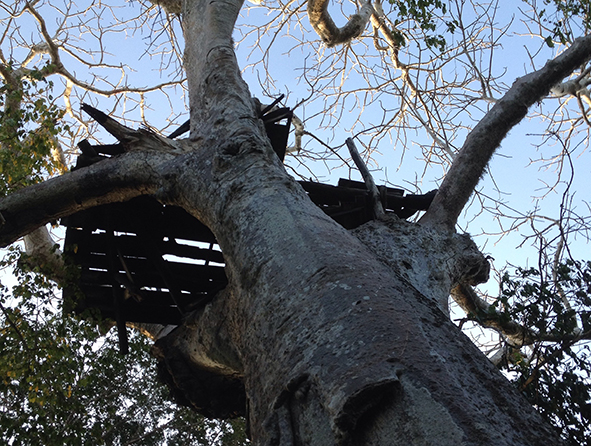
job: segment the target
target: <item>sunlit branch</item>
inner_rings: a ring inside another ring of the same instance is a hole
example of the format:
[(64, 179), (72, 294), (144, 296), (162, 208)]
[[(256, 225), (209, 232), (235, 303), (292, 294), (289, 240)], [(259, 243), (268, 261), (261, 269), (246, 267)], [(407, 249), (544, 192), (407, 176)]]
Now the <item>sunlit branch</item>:
[(311, 24), (326, 45), (330, 47), (340, 44), (347, 43), (361, 35), (365, 28), (373, 12), (373, 7), (370, 0), (364, 3), (357, 14), (354, 14), (342, 28), (337, 27), (328, 11), (328, 6), (329, 0), (308, 0), (308, 15)]
[(576, 40), (571, 47), (555, 59), (550, 61), (541, 69), (517, 80), (506, 94), (494, 106), (468, 135), (463, 147), (456, 157), (453, 164), (428, 211), (421, 219), (421, 224), (442, 224), (453, 230), (459, 215), (473, 192), (493, 154), (511, 128), (520, 122), (526, 114), (529, 107), (547, 95), (551, 88), (591, 57), (591, 37), (585, 37)]

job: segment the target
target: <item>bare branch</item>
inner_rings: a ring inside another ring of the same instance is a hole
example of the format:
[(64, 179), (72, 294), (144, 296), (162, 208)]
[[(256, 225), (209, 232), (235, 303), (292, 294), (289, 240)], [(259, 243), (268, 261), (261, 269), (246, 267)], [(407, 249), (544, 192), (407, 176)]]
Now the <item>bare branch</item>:
[(158, 167), (173, 158), (172, 154), (149, 151), (123, 154), (113, 159), (105, 160), (90, 166), (14, 192), (0, 200), (0, 246), (6, 246), (44, 224), (75, 212), (95, 206), (112, 202), (128, 200), (136, 196), (155, 193), (162, 185), (162, 179), (158, 172)]
[(374, 218), (379, 219), (383, 219), (385, 216), (385, 212), (380, 199), (380, 194), (371, 174), (361, 157), (352, 139), (347, 137), (346, 143), (352, 158), (363, 177), (367, 188), (371, 197)]
[(420, 220), (421, 224), (446, 226), (449, 230), (453, 230), (459, 215), (482, 176), (491, 157), (509, 131), (525, 117), (529, 107), (547, 95), (549, 90), (591, 57), (591, 37), (587, 36), (576, 40), (570, 48), (553, 60), (547, 62), (543, 68), (518, 79), (507, 93), (493, 107), (469, 134), (461, 150), (456, 157), (434, 200), (426, 214)]
[(371, 1), (367, 1), (361, 8), (359, 12), (351, 17), (345, 26), (338, 28), (327, 11), (329, 0), (308, 0), (308, 16), (312, 26), (327, 46), (331, 47), (340, 44), (346, 43), (361, 35), (373, 13), (373, 8)]

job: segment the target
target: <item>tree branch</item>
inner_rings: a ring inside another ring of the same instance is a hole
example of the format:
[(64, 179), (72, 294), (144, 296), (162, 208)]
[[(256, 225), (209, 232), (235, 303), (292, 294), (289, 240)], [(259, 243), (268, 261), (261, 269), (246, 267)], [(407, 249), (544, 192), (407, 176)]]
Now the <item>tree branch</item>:
[(183, 26), (185, 41), (198, 43), (186, 46), (184, 61), (189, 93), (190, 110), (191, 140), (203, 138), (215, 141), (218, 146), (220, 138), (229, 138), (229, 133), (217, 134), (220, 128), (226, 133), (228, 123), (232, 123), (233, 130), (232, 136), (239, 134), (252, 135), (252, 124), (255, 119), (259, 125), (259, 136), (267, 140), (262, 123), (259, 119), (248, 87), (241, 76), (233, 46), (232, 34), (243, 0), (228, 0), (217, 2), (200, 0), (185, 12)]
[(150, 194), (163, 189), (163, 177), (160, 166), (187, 151), (187, 146), (182, 142), (173, 141), (146, 130), (134, 130), (124, 126), (100, 111), (85, 104), (81, 108), (120, 141), (124, 153), (95, 163), (90, 166), (14, 192), (0, 200), (0, 246), (5, 246), (28, 234), (42, 225), (61, 217), (95, 206), (108, 203), (128, 200), (136, 196)]
[(514, 321), (506, 321), (495, 311), (491, 311), (491, 305), (479, 297), (471, 286), (464, 284), (460, 284), (451, 290), (451, 295), (454, 300), (462, 309), (466, 314), (473, 315), (478, 323), (484, 327), (491, 328), (503, 334), (513, 346), (518, 347), (533, 344), (536, 338), (534, 333), (530, 332), (528, 328), (522, 326)]
[(361, 173), (371, 197), (373, 213), (373, 217), (379, 220), (385, 218), (385, 212), (380, 197), (380, 193), (374, 181), (372, 176), (360, 155), (352, 139), (347, 137), (346, 143), (352, 158)]
[[(34, 3), (27, 3), (25, 8), (34, 16), (39, 25), (40, 31), (45, 41), (37, 46), (26, 59), (26, 63), (31, 59), (32, 55), (40, 53), (47, 53), (50, 57), (53, 68), (47, 71), (47, 75), (54, 74), (58, 74), (64, 77), (68, 81), (84, 90), (89, 91), (105, 96), (110, 96), (121, 93), (145, 93), (158, 90), (168, 86), (179, 85), (182, 81), (171, 81), (162, 83), (151, 87), (139, 88), (132, 88), (127, 86), (115, 88), (108, 90), (98, 88), (92, 84), (82, 81), (67, 70), (62, 61), (60, 54), (60, 49), (64, 50), (71, 56), (86, 65), (91, 66), (89, 62), (83, 60), (75, 53), (64, 49), (62, 45), (56, 44), (55, 40), (49, 33), (45, 20), (42, 16), (34, 7)], [(175, 11), (168, 11), (168, 7), (174, 9), (176, 3), (181, 3), (174, 0), (164, 0), (161, 5), (168, 12), (177, 12)], [(23, 63), (23, 67), (27, 64)], [(180, 8), (178, 4), (176, 6)]]
[(487, 328), (491, 328), (502, 334), (509, 342), (514, 347), (518, 348), (540, 342), (557, 342), (570, 341), (584, 339), (591, 339), (591, 332), (584, 332), (580, 331), (565, 335), (541, 334), (530, 328), (524, 326), (513, 320), (509, 320), (492, 308), (490, 304), (484, 300), (480, 298), (471, 286), (464, 284), (460, 284), (451, 290), (451, 295), (454, 300), (467, 314), (471, 314), (476, 322), (482, 326)]
[(308, 6), (307, 10), (309, 19), (312, 26), (325, 44), (329, 47), (348, 42), (357, 37), (363, 32), (374, 11), (371, 1), (367, 1), (361, 8), (359, 12), (351, 17), (345, 26), (338, 28), (327, 11), (329, 0), (308, 0)]
[(173, 154), (158, 152), (138, 152), (121, 154), (115, 158), (102, 161), (87, 167), (14, 192), (0, 200), (0, 246), (4, 247), (44, 224), (75, 212), (106, 203), (128, 200), (136, 196), (155, 193), (162, 185), (162, 178), (158, 171), (160, 165), (174, 158)]
[(524, 118), (530, 106), (539, 101), (558, 83), (591, 57), (591, 35), (574, 41), (571, 47), (555, 59), (548, 61), (543, 68), (516, 80), (508, 92), (493, 107), (469, 134), (462, 148), (458, 153), (427, 213), (421, 218), (420, 223), (434, 226), (443, 224), (450, 230), (454, 229), (458, 217), (482, 176), (491, 157), (509, 131)]
[(166, 138), (148, 130), (142, 129), (135, 130), (127, 127), (121, 124), (101, 111), (87, 104), (82, 104), (81, 109), (89, 115), (109, 133), (122, 143), (123, 151), (140, 150), (149, 150), (164, 151), (177, 154), (184, 153), (190, 149), (183, 143)]

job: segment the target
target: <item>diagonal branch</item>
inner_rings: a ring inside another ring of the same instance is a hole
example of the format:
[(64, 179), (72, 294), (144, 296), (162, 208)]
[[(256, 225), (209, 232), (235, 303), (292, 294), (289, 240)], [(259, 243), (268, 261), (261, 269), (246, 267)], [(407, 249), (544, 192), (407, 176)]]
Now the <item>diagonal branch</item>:
[(502, 334), (512, 346), (519, 348), (523, 346), (531, 345), (537, 342), (550, 342), (577, 341), (583, 339), (591, 339), (591, 331), (583, 332), (579, 330), (565, 335), (557, 335), (550, 333), (541, 334), (530, 327), (527, 327), (513, 320), (508, 319), (498, 312), (487, 302), (478, 296), (474, 289), (470, 286), (465, 284), (460, 284), (451, 290), (451, 295), (454, 300), (467, 314), (472, 316), (477, 323), (484, 327), (491, 328)]
[(530, 106), (539, 101), (558, 83), (591, 57), (591, 35), (574, 41), (571, 47), (554, 59), (547, 62), (543, 68), (518, 79), (504, 96), (494, 106), (468, 135), (462, 148), (458, 153), (427, 213), (421, 218), (420, 223), (434, 226), (443, 224), (450, 230), (454, 229), (458, 217), (483, 174), (489, 161), (507, 133), (525, 117)]
[(6, 246), (44, 224), (75, 212), (95, 206), (112, 202), (128, 200), (136, 196), (155, 193), (162, 185), (162, 177), (158, 172), (161, 165), (175, 157), (173, 154), (152, 151), (144, 152), (139, 151), (120, 155), (115, 158), (102, 161), (85, 168), (16, 191), (0, 200), (0, 246)]
[(505, 336), (512, 346), (519, 347), (533, 344), (537, 338), (536, 334), (528, 328), (521, 325), (514, 321), (502, 319), (501, 315), (491, 309), (491, 305), (487, 302), (479, 297), (476, 292), (471, 286), (464, 284), (460, 284), (451, 290), (451, 295), (455, 302), (469, 315), (475, 317), (477, 322), (484, 327), (491, 328), (501, 333)]
[(379, 220), (385, 218), (385, 213), (383, 205), (380, 198), (380, 193), (369, 170), (362, 159), (356, 147), (352, 138), (347, 138), (346, 143), (352, 158), (361, 173), (371, 197), (373, 213), (373, 217)]

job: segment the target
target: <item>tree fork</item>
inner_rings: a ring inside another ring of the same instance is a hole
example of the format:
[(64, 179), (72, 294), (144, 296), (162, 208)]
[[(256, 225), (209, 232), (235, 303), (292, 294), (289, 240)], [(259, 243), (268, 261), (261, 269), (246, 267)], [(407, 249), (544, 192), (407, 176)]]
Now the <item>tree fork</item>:
[[(270, 149), (230, 48), (231, 27), (228, 21), (219, 22), (218, 1), (188, 8), (185, 20), (186, 60), (191, 102), (191, 140), (200, 141), (199, 153), (190, 154), (179, 178), (178, 201), (212, 228), (224, 253), (229, 287), (191, 321), (160, 342), (185, 346), (169, 354), (183, 356), (181, 363), (194, 360), (195, 366), (243, 378), (252, 438), (258, 445), (405, 444), (412, 440), (418, 444), (529, 445), (560, 441), (558, 436), (450, 320), (426, 294), (446, 299), (450, 290), (435, 286), (454, 270), (460, 281), (474, 274), (473, 265), (457, 256), (440, 256), (428, 269), (436, 279), (411, 281), (315, 207), (285, 171)], [(415, 227), (412, 237), (399, 236), (409, 222), (394, 222), (366, 232), (378, 239), (371, 248), (380, 247), (381, 230), (390, 231), (403, 247), (394, 257), (428, 248), (439, 231), (436, 225), (430, 228)], [(175, 377), (174, 358), (167, 358), (167, 348), (160, 348), (171, 376)], [(218, 353), (234, 351), (238, 361)], [(449, 227), (441, 227), (441, 237), (449, 236)], [(211, 332), (226, 333), (220, 338), (212, 337)], [(459, 266), (447, 267), (451, 257)], [(463, 253), (473, 260), (473, 249)]]
[[(241, 79), (230, 36), (241, 1), (184, 1), (186, 62), (191, 104), (191, 136), (182, 144), (194, 150), (184, 155), (142, 152), (141, 142), (134, 148), (138, 153), (126, 153), (5, 198), (0, 205), (4, 224), (37, 226), (52, 217), (78, 211), (80, 198), (89, 199), (81, 207), (156, 192), (166, 174), (174, 171), (169, 202), (180, 205), (211, 227), (224, 253), (229, 287), (157, 344), (158, 356), (173, 385), (198, 370), (181, 390), (194, 407), (204, 407), (191, 399), (208, 398), (207, 394), (189, 386), (231, 380), (244, 388), (244, 398), (254, 445), (361, 445), (365, 444), (514, 445), (560, 444), (560, 438), (456, 326), (437, 302), (447, 299), (451, 284), (483, 281), (486, 261), (463, 237), (453, 233), (455, 206), (450, 214), (442, 204), (454, 198), (449, 187), (423, 226), (396, 220), (370, 223), (351, 234), (322, 213), (284, 169), (270, 147), (246, 84)], [(84, 177), (99, 183), (99, 192), (85, 183), (48, 214), (14, 218), (13, 208), (24, 208), (27, 196), (41, 207), (36, 191), (51, 199)], [(110, 191), (109, 186), (120, 185), (123, 192), (140, 181), (140, 185), (127, 195)], [(214, 404), (208, 409), (222, 417), (220, 407)], [(237, 412), (242, 406), (232, 400)]]

